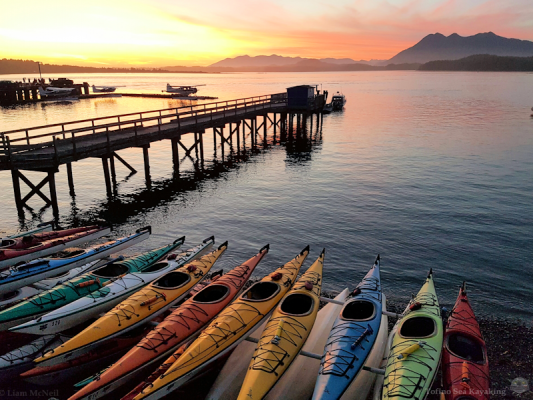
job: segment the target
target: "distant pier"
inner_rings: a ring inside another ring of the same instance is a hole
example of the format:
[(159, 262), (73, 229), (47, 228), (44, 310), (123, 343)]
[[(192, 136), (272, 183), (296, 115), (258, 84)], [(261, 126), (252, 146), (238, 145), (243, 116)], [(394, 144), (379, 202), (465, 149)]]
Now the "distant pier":
[[(47, 84), (23, 84), (19, 85), (13, 84), (8, 87), (0, 87), (0, 104), (16, 104), (43, 101), (40, 96), (39, 91), (39, 87), (46, 88), (53, 85)], [(76, 89), (77, 95), (89, 95), (89, 83), (83, 82), (85, 83), (69, 85), (68, 88)]]

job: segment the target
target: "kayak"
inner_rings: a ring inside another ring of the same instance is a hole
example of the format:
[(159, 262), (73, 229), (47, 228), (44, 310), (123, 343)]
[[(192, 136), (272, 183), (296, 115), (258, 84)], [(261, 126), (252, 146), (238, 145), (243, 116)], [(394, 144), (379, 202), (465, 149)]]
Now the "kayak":
[(68, 248), (73, 247), (109, 234), (111, 229), (105, 227), (96, 226), (69, 229), (65, 230), (39, 233), (12, 239), (3, 239), (0, 246), (0, 270), (7, 268), (18, 263), (27, 261), (53, 254)]
[(454, 307), (448, 319), (445, 331), (442, 363), (443, 391), (446, 400), (472, 399), (479, 400), (488, 400), (490, 395), (490, 379), (486, 345), (474, 313), (467, 296), (465, 283), (463, 283)]
[[(388, 318), (382, 313), (385, 304), (383, 299), (380, 272), (380, 259), (379, 254), (373, 266), (356, 288), (349, 299), (342, 308), (330, 332), (324, 349), (320, 368), (313, 395), (313, 400), (359, 399), (365, 400), (374, 382), (374, 374), (363, 370), (363, 366), (377, 368), (382, 358), (387, 338)], [(373, 366), (369, 359), (372, 352), (376, 354)]]
[[(169, 308), (175, 303), (183, 299), (194, 285), (203, 279), (217, 260), (227, 248), (227, 241), (219, 249), (168, 273), (158, 278), (151, 284), (135, 293), (101, 317), (88, 327), (55, 350), (54, 354), (83, 352), (85, 348), (92, 348), (113, 338), (145, 324)], [(203, 250), (207, 245), (212, 243), (211, 238), (206, 240), (206, 245), (191, 251), (191, 258), (194, 257), (193, 253)]]
[(20, 232), (20, 233), (8, 236), (8, 239), (13, 239), (20, 238), (24, 236), (34, 235), (38, 233), (48, 232), (53, 230), (54, 226), (54, 221), (49, 221), (51, 222), (46, 222), (38, 224), (35, 228), (29, 231), (24, 232)]
[(315, 322), (319, 310), (322, 281), (323, 265), (325, 254), (325, 248), (316, 260), (288, 292), (274, 311), (265, 328), (250, 362), (249, 367), (237, 399), (259, 400), (264, 398), (278, 381), (296, 358), (306, 341)]
[(87, 249), (69, 249), (55, 256), (34, 260), (19, 266), (13, 267), (8, 270), (0, 274), (0, 293), (8, 293), (43, 279), (63, 274), (71, 269), (82, 266), (89, 262), (97, 260), (127, 248), (148, 238), (151, 232), (151, 228), (147, 227), (139, 230), (133, 235), (116, 240), (94, 246)]
[(146, 334), (146, 327), (142, 327), (129, 332), (127, 335), (122, 335), (111, 339), (105, 342), (74, 359), (69, 360), (53, 366), (44, 367), (38, 366), (23, 373), (20, 376), (24, 381), (33, 384), (43, 386), (48, 386), (52, 382), (59, 384), (76, 378), (91, 371), (99, 370), (103, 366), (115, 361), (126, 352)]
[(49, 313), (71, 303), (108, 285), (128, 273), (139, 272), (149, 268), (183, 244), (185, 236), (171, 244), (122, 261), (113, 261), (104, 266), (54, 287), (18, 304), (11, 308), (0, 312), (0, 330), (19, 325), (27, 321), (28, 323), (20, 326), (30, 331), (26, 333), (33, 333), (35, 326), (37, 331), (47, 328), (46, 324), (39, 316)]
[(385, 371), (382, 398), (384, 400), (412, 398), (421, 400), (426, 398), (436, 376), (441, 357), (443, 341), (443, 325), (437, 296), (435, 290), (432, 271), (430, 271), (425, 283), (415, 298), (411, 300), (402, 318), (398, 322), (398, 327), (393, 339)]
[(269, 248), (263, 248), (258, 254), (205, 287), (194, 296), (182, 304), (123, 357), (96, 380), (72, 396), (70, 400), (91, 398), (96, 399), (108, 394), (128, 382), (134, 382), (137, 377), (145, 376), (156, 368), (164, 361), (175, 352), (178, 347), (198, 334), (203, 327), (219, 313), (236, 297), (250, 277), (255, 268), (266, 254)]
[(256, 328), (266, 320), (271, 312), (292, 286), (305, 259), (309, 252), (309, 245), (304, 250), (288, 263), (266, 276), (260, 281), (255, 283), (220, 313), (198, 337), (171, 366), (168, 370), (134, 398), (157, 399), (163, 397), (200, 373), (214, 361), (228, 354)]
[[(129, 274), (90, 294), (42, 317), (42, 321), (49, 321), (53, 319), (53, 323), (48, 323), (48, 327), (42, 331), (55, 331), (68, 329), (109, 310), (119, 303), (151, 282), (171, 271), (178, 269), (193, 259), (201, 252), (214, 242), (215, 237), (211, 236), (200, 244), (176, 256), (176, 258), (165, 262), (159, 262), (140, 272)], [(57, 364), (86, 352), (86, 348), (94, 346), (84, 340), (80, 341), (73, 339), (61, 346), (49, 352), (44, 356), (35, 360), (36, 364), (41, 362), (43, 367)], [(188, 282), (187, 287), (193, 287), (190, 283), (204, 278), (204, 272), (199, 269), (188, 274), (176, 274), (170, 277), (168, 281), (180, 285)], [(120, 321), (126, 321), (131, 315), (127, 309), (117, 313), (115, 318)], [(161, 301), (158, 297), (152, 302)], [(19, 330), (28, 333), (25, 328)]]
[(30, 343), (15, 349), (1, 356), (0, 357), (0, 383), (8, 383), (13, 379), (17, 379), (21, 373), (31, 369), (33, 366), (33, 360), (47, 351), (56, 347), (68, 340), (68, 337), (63, 335), (49, 335), (39, 337)]
[[(398, 321), (393, 327), (393, 328), (389, 334), (385, 347), (384, 355), (379, 364), (379, 369), (384, 371), (386, 367), (388, 358), (390, 353), (390, 350), (394, 336), (397, 331), (398, 325)], [(382, 394), (384, 379), (384, 375), (378, 374), (375, 379), (375, 382), (373, 390), (372, 400), (382, 400)]]

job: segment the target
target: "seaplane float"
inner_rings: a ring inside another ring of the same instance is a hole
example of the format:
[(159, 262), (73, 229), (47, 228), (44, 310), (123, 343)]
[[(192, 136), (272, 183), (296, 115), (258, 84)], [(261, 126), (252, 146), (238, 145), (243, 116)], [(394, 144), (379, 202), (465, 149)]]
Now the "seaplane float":
[(41, 86), (38, 88), (41, 99), (45, 100), (68, 101), (79, 100), (78, 96), (77, 89), (73, 88), (64, 88), (48, 86), (46, 89)]
[(202, 97), (194, 96), (190, 96), (197, 93), (198, 91), (197, 87), (206, 86), (205, 84), (197, 85), (173, 86), (167, 83), (166, 90), (167, 93), (176, 94), (173, 98), (181, 99), (182, 98), (191, 100), (195, 100), (202, 99)]

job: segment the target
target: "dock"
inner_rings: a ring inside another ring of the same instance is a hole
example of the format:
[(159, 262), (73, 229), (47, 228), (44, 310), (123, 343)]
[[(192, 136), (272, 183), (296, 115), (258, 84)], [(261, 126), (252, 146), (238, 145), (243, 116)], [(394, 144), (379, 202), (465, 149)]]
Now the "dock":
[[(37, 194), (52, 209), (57, 218), (58, 211), (55, 174), (59, 172), (59, 166), (66, 165), (69, 188), (72, 195), (75, 189), (71, 163), (91, 157), (101, 158), (107, 194), (111, 197), (116, 180), (115, 160), (121, 162), (132, 172), (138, 171), (116, 153), (121, 150), (129, 148), (141, 148), (143, 153), (145, 178), (150, 181), (149, 147), (152, 142), (170, 140), (174, 169), (179, 173), (181, 150), (187, 159), (196, 155), (196, 162), (203, 165), (204, 153), (204, 136), (207, 130), (212, 130), (215, 149), (218, 141), (224, 153), (224, 146), (232, 147), (235, 140), (239, 150), (246, 136), (250, 135), (252, 148), (256, 147), (262, 136), (265, 142), (269, 123), (283, 135), (292, 136), (296, 125), (296, 130), (304, 128), (310, 116), (313, 122), (313, 115), (317, 115), (317, 125), (326, 97), (323, 93), (305, 97), (292, 95), (290, 87), (287, 92), (239, 99), (127, 114), (54, 124), (1, 132), (0, 157), (0, 171), (11, 171), (16, 209), (22, 214), (28, 200)], [(41, 182), (35, 184), (24, 175), (23, 171), (39, 171), (45, 174)], [(187, 146), (181, 139), (186, 135), (193, 139), (193, 146)], [(23, 198), (21, 190), (21, 180), (30, 190)], [(49, 188), (50, 197), (41, 191), (47, 184)], [(311, 93), (306, 85), (306, 93)]]
[[(10, 85), (10, 87), (4, 87), (0, 88), (0, 104), (20, 104), (44, 101), (39, 94), (38, 88), (42, 87), (45, 89), (52, 85), (46, 84), (24, 84), (20, 85)], [(74, 84), (67, 87), (77, 90), (78, 95), (89, 95), (89, 84), (85, 82), (81, 84)]]

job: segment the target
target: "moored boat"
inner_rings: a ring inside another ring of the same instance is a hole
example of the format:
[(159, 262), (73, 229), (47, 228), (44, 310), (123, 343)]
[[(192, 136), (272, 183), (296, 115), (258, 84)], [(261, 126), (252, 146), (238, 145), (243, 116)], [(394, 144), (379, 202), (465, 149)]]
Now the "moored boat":
[[(59, 327), (53, 323), (48, 324), (52, 329), (38, 329), (48, 331), (64, 330), (77, 325), (90, 318), (95, 318), (100, 314), (109, 310), (119, 303), (151, 282), (171, 271), (180, 268), (193, 259), (214, 242), (215, 237), (211, 236), (198, 245), (184, 252), (177, 255), (174, 259), (154, 264), (150, 267), (140, 272), (132, 273), (116, 280), (107, 286), (94, 292), (87, 296), (42, 317), (42, 319), (49, 318), (53, 319), (55, 323), (60, 322)], [(42, 367), (58, 364), (70, 358), (76, 357), (96, 345), (95, 343), (87, 343), (84, 336), (82, 340), (73, 339), (35, 360), (37, 364), (42, 363)], [(194, 282), (201, 280), (205, 276), (202, 270), (198, 269), (186, 274), (175, 276), (177, 283)], [(127, 318), (127, 310), (123, 310), (120, 314), (115, 317), (119, 320)], [(187, 286), (189, 291), (192, 286)], [(27, 330), (19, 329), (24, 332)]]
[(0, 293), (8, 293), (41, 280), (58, 275), (96, 260), (103, 258), (127, 248), (148, 238), (151, 232), (151, 228), (147, 227), (139, 230), (133, 235), (91, 247), (87, 249), (79, 249), (75, 248), (66, 250), (61, 253), (51, 257), (34, 260), (24, 264), (11, 268), (7, 271), (0, 273)]
[(446, 400), (488, 400), (490, 396), (490, 379), (486, 345), (466, 292), (466, 283), (463, 283), (454, 307), (447, 321), (444, 341), (442, 361), (443, 383), (443, 392)]
[[(0, 330), (19, 326), (28, 333), (37, 334), (48, 327), (48, 323), (54, 323), (55, 319), (49, 318), (41, 319), (42, 315), (52, 312), (100, 289), (103, 289), (113, 282), (128, 274), (145, 270), (164, 258), (183, 244), (185, 236), (170, 244), (121, 261), (113, 261), (104, 266), (58, 285), (8, 309), (0, 312)], [(21, 330), (13, 329), (19, 332)]]
[(0, 248), (0, 270), (4, 269), (19, 263), (47, 256), (72, 247), (78, 246), (86, 242), (97, 239), (110, 233), (110, 229), (106, 227), (95, 226), (91, 226), (48, 232), (37, 233), (12, 239), (3, 239)]
[(297, 276), (302, 264), (309, 252), (309, 245), (304, 250), (288, 263), (265, 277), (260, 281), (255, 283), (227, 307), (210, 324), (200, 335), (166, 371), (150, 385), (144, 388), (134, 399), (157, 399), (165, 396), (207, 368), (211, 363), (230, 352), (251, 333), (266, 320), (271, 312), (292, 286)]
[(435, 290), (432, 271), (431, 270), (425, 282), (415, 298), (411, 300), (403, 316), (397, 323), (397, 329), (393, 337), (385, 371), (382, 395), (382, 400), (397, 400), (409, 398), (422, 400), (426, 398), (436, 376), (442, 352), (443, 338), (443, 325), (437, 296)]
[(175, 310), (140, 342), (123, 357), (101, 375), (98, 380), (91, 383), (70, 398), (70, 400), (81, 399), (96, 399), (122, 386), (128, 382), (134, 382), (136, 377), (145, 377), (176, 351), (183, 344), (193, 339), (200, 332), (203, 327), (219, 313), (236, 297), (250, 277), (255, 268), (268, 252), (268, 247), (265, 247), (256, 255), (205, 287)]
[(362, 370), (363, 366), (377, 368), (383, 355), (387, 338), (388, 318), (382, 312), (385, 308), (385, 301), (382, 294), (380, 271), (380, 259), (379, 254), (373, 266), (356, 288), (340, 312), (331, 330), (324, 350), (313, 396), (313, 400), (356, 399), (365, 400), (373, 385), (375, 376), (370, 372)]
[(331, 100), (332, 110), (337, 111), (341, 110), (343, 109), (345, 104), (346, 104), (346, 99), (344, 95), (338, 91), (337, 92), (337, 93), (332, 96), (332, 102)]
[(278, 381), (296, 358), (306, 341), (311, 331), (317, 316), (320, 303), (324, 256), (325, 258), (325, 250), (323, 250), (318, 258), (301, 277), (294, 286), (284, 297), (274, 311), (262, 334), (250, 363), (237, 400), (249, 399), (254, 400), (259, 400), (264, 398)]

